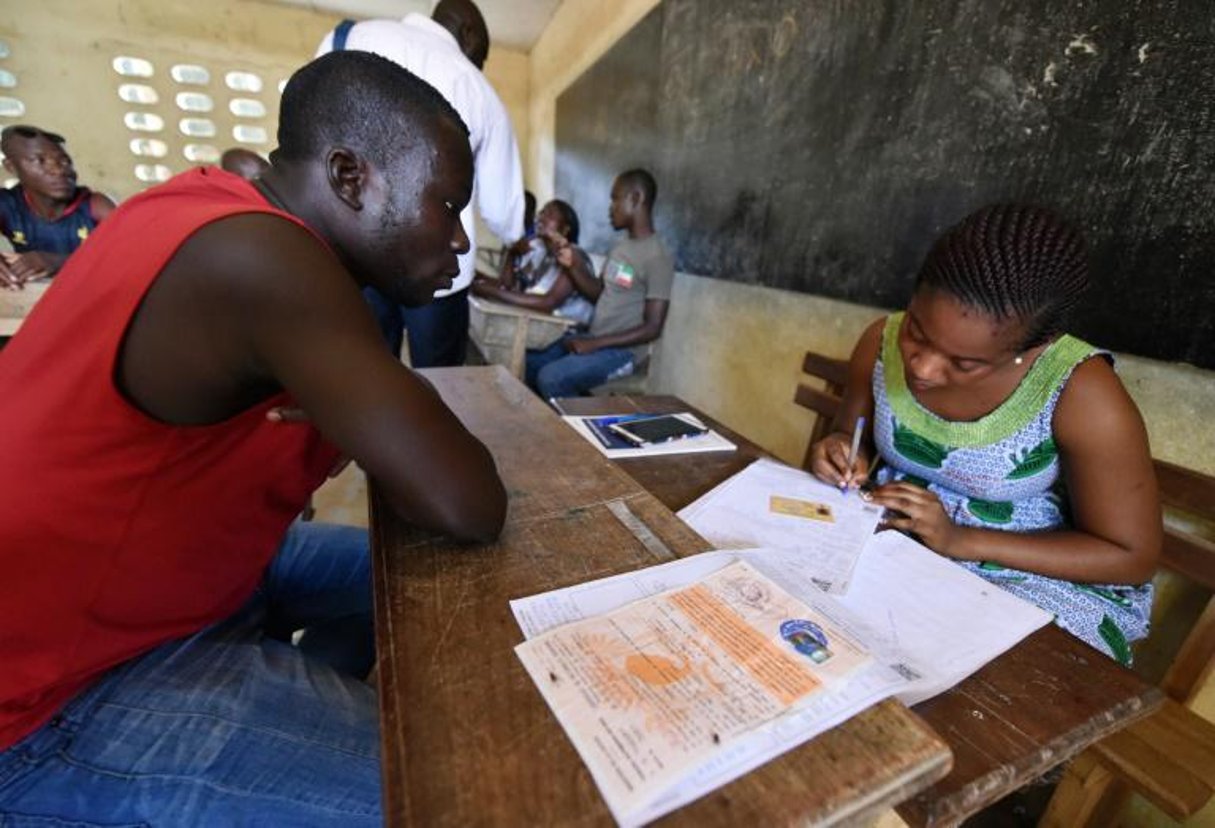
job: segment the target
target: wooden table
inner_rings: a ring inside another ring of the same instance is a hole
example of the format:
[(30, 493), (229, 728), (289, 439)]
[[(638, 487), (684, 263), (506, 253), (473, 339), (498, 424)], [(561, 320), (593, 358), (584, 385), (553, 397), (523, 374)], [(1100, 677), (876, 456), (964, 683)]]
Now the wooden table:
[[(1128, 725), (1158, 708), (1164, 699), (1158, 689), (1052, 624), (1038, 631), (951, 690), (913, 708), (947, 741), (955, 757), (951, 773), (898, 808), (901, 817), (912, 825), (952, 825), (1014, 791), (1105, 736)], [(560, 404), (571, 414), (692, 411), (739, 446), (737, 453), (695, 454), (618, 461), (619, 466), (670, 509), (678, 510), (766, 453), (760, 448), (674, 397), (613, 397), (560, 400)]]
[(576, 324), (574, 320), (469, 295), (470, 308), (469, 336), (488, 363), (504, 365), (516, 378), (523, 379), (526, 349), (544, 349), (563, 335), (565, 331)]
[(49, 287), (50, 280), (27, 283), (23, 289), (15, 291), (0, 289), (0, 337), (11, 337), (16, 333), (24, 319)]
[[(388, 512), (372, 487), (372, 517), (385, 817), (388, 825), (610, 825), (611, 817), (582, 761), (512, 651), (523, 638), (508, 608), (508, 600), (705, 551), (709, 545), (674, 516), (662, 502), (560, 422), (552, 412), (501, 367), (425, 370), (460, 419), (491, 448), (511, 498), (506, 528), (495, 545), (461, 548), (403, 524)], [(854, 822), (869, 818), (918, 792), (948, 772), (950, 752), (931, 729), (899, 703), (889, 700), (666, 818), (666, 823), (691, 826)], [(623, 510), (647, 529), (635, 534), (618, 515)]]

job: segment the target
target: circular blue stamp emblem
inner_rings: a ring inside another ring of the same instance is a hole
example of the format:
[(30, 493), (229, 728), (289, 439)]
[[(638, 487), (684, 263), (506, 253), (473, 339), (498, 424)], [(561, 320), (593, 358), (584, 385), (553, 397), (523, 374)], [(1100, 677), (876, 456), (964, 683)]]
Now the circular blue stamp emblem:
[(833, 654), (828, 647), (828, 640), (822, 628), (810, 621), (801, 619), (792, 619), (782, 623), (780, 627), (780, 636), (798, 651), (816, 663), (820, 664), (831, 658)]

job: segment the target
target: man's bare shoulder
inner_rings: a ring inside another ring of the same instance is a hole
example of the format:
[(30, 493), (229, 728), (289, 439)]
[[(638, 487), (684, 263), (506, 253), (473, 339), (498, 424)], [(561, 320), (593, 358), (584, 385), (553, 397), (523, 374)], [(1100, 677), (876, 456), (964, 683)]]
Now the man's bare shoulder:
[(160, 272), (131, 323), (122, 356), (119, 379), (126, 393), (145, 411), (169, 422), (212, 422), (235, 413), (284, 383), (272, 366), (271, 352), (307, 347), (312, 331), (333, 331), (363, 323), (366, 312), (353, 279), (321, 241), (295, 222), (273, 214), (252, 212), (226, 217), (205, 225), (189, 237)]
[(324, 299), (334, 291), (349, 293), (353, 280), (329, 247), (305, 227), (282, 216), (263, 212), (248, 212), (227, 217), (203, 226), (184, 243), (165, 270), (162, 277), (177, 278), (193, 284), (196, 289), (222, 303), (256, 310), (264, 303), (295, 305)]

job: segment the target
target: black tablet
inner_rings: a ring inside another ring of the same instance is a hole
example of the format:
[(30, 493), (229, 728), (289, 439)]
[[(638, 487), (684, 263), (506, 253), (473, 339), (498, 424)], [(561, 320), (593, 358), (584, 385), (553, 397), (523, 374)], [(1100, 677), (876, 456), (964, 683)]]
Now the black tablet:
[(708, 429), (673, 415), (662, 415), (653, 417), (616, 423), (608, 427), (614, 431), (639, 446), (651, 445), (676, 439), (699, 436), (707, 433)]

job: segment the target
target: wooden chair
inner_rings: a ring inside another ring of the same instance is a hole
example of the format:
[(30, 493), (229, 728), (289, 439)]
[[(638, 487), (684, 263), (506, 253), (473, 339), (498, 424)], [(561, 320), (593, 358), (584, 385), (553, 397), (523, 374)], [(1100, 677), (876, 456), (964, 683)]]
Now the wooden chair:
[(848, 373), (848, 361), (808, 351), (803, 358), (802, 372), (824, 381), (822, 390), (800, 383), (796, 389), (794, 399), (796, 403), (817, 413), (818, 417), (811, 431), (802, 466), (807, 471), (811, 467), (811, 450), (814, 444), (829, 433), (842, 399)]
[(1101, 826), (1113, 824), (1132, 792), (1137, 793), (1174, 819), (1183, 821), (1204, 807), (1215, 791), (1215, 726), (1186, 707), (1211, 676), (1215, 653), (1215, 530), (1215, 479), (1157, 460), (1156, 465), (1165, 517), (1165, 533), (1161, 566), (1197, 585), (1206, 596), (1206, 604), (1163, 674), (1159, 685), (1168, 698), (1161, 710), (1083, 751), (1068, 767), (1039, 824), (1043, 826)]

